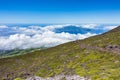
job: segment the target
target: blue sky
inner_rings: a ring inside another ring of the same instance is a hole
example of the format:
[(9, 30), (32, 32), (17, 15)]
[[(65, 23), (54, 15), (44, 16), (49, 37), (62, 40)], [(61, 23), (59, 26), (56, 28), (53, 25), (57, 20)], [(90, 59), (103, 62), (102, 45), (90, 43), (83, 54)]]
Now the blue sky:
[(119, 6), (120, 0), (0, 0), (0, 23), (120, 23), (120, 4)]

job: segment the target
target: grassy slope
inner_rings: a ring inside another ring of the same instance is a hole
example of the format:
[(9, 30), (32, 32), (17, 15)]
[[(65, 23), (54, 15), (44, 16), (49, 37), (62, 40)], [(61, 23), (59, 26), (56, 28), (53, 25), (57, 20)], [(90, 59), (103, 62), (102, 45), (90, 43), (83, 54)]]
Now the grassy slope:
[(10, 57), (17, 56), (25, 54), (36, 51), (36, 50), (47, 49), (44, 47), (40, 47), (42, 48), (33, 48), (23, 49), (19, 50), (21, 49), (8, 50), (4, 50), (0, 51), (0, 58), (5, 58)]
[[(12, 80), (19, 77), (21, 78), (25, 78), (30, 75), (35, 75), (39, 76), (44, 77), (52, 76), (60, 74), (77, 74), (81, 76), (87, 77), (91, 77), (92, 80), (115, 80), (119, 80), (120, 76), (120, 55), (118, 54), (113, 54), (112, 52), (108, 51), (109, 52), (98, 50), (93, 46), (103, 48), (107, 45), (119, 45), (120, 47), (120, 41), (119, 43), (120, 37), (120, 27), (117, 28), (109, 32), (102, 35), (92, 37), (82, 40), (66, 43), (58, 46), (43, 50), (37, 51), (27, 54), (13, 57), (1, 59), (0, 62), (0, 79), (8, 79)], [(89, 46), (88, 48), (85, 48), (85, 47)], [(91, 48), (89, 48), (89, 47), (93, 47)]]

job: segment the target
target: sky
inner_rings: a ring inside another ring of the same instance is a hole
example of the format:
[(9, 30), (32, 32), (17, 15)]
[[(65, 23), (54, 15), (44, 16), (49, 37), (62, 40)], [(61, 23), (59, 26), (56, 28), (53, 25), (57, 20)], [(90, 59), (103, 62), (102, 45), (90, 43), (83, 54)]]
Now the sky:
[(120, 23), (120, 4), (119, 6), (120, 0), (0, 0), (0, 23)]

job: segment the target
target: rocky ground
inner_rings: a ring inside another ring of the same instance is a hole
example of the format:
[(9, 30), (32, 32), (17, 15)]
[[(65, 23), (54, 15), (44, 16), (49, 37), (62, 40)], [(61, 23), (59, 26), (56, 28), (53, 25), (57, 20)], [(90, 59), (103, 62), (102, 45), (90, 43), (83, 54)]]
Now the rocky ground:
[(80, 46), (79, 47), (83, 49), (87, 49), (96, 50), (107, 52), (109, 53), (110, 52), (117, 54), (120, 54), (120, 45), (107, 45), (103, 48), (101, 47), (88, 45), (84, 44), (80, 44)]
[(30, 77), (25, 80), (91, 80), (88, 78), (81, 77), (78, 75), (57, 75), (57, 76), (45, 78), (40, 77), (36, 76)]

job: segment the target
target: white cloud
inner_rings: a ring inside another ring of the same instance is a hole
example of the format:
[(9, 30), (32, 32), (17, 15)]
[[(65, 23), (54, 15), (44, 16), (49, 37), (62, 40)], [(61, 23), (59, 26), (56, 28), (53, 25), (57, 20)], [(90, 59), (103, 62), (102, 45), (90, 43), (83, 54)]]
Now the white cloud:
[(8, 26), (4, 25), (0, 25), (0, 28), (8, 28)]
[(102, 28), (105, 30), (111, 30), (117, 27), (118, 26), (106, 26)]
[(84, 24), (82, 25), (81, 26), (81, 27), (86, 28), (94, 29), (99, 25), (95, 24)]
[(90, 36), (97, 35), (95, 34), (88, 33), (84, 34), (72, 34), (63, 32), (61, 33), (55, 33), (53, 30), (57, 28), (62, 28), (66, 26), (69, 26), (67, 25), (53, 25), (55, 26), (50, 25), (52, 26), (41, 27), (37, 26), (21, 27), (11, 27), (18, 32), (20, 33), (13, 34), (7, 37), (0, 37), (0, 49), (3, 50), (9, 50), (17, 48), (20, 49), (32, 48), (45, 47), (50, 47), (58, 45), (64, 43), (71, 41), (77, 40), (78, 39), (82, 39), (86, 38)]
[[(55, 29), (67, 27), (73, 25), (71, 24), (66, 24), (62, 25), (52, 25), (46, 26), (41, 28), (42, 31), (54, 31)], [(75, 26), (76, 26), (76, 25), (75, 24)]]
[(50, 47), (54, 46), (67, 42), (72, 41), (78, 39), (83, 39), (87, 37), (95, 35), (96, 34), (92, 34), (88, 33), (83, 35), (79, 34), (75, 35), (76, 34), (64, 33), (65, 32), (61, 33), (56, 33), (49, 31), (50, 32), (46, 32), (42, 34), (37, 34), (33, 36), (28, 36), (24, 34), (18, 34), (12, 35), (7, 38), (0, 38), (0, 49), (3, 49), (8, 50), (17, 48), (22, 49), (30, 48), (45, 47)]
[[(43, 27), (39, 26), (34, 26), (24, 27), (8, 27), (4, 25), (0, 26), (0, 28), (5, 28), (9, 29), (10, 28), (10, 32), (15, 32), (14, 34), (7, 36), (1, 36), (0, 39), (0, 50), (9, 50), (18, 48), (19, 49), (33, 48), (46, 47), (50, 47), (58, 45), (64, 43), (71, 41), (77, 40), (79, 39), (83, 39), (97, 34), (88, 33), (84, 34), (77, 33), (79, 34), (72, 34), (64, 32), (60, 33), (55, 33), (54, 30), (58, 28), (62, 28), (70, 26), (80, 27), (84, 28), (95, 29), (99, 29), (98, 26), (99, 25), (93, 24), (89, 24), (79, 25), (71, 24), (67, 24), (65, 25), (51, 25)], [(106, 30), (110, 30), (118, 26), (102, 26), (100, 29)], [(2, 32), (2, 33), (3, 34), (5, 31)]]

